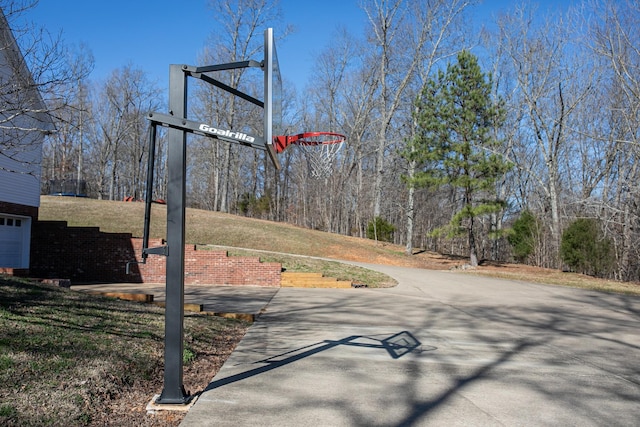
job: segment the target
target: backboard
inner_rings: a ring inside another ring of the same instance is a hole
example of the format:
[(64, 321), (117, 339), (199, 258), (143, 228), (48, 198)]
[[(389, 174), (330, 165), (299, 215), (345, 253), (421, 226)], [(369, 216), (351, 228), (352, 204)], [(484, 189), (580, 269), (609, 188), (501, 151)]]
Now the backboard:
[(283, 99), (281, 75), (272, 28), (267, 28), (264, 33), (264, 60), (263, 64), (264, 76), (264, 136), (268, 152), (276, 168), (279, 168), (279, 164), (274, 146), (274, 137), (283, 134), (282, 123), (282, 103)]

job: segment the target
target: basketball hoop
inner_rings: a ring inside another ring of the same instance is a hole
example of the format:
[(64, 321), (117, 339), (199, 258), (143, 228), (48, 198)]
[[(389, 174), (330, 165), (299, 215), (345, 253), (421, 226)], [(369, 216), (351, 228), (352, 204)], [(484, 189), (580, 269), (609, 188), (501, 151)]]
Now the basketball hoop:
[(294, 135), (275, 136), (275, 142), (276, 152), (280, 153), (290, 145), (295, 144), (304, 154), (307, 161), (310, 173), (315, 178), (326, 178), (331, 175), (333, 163), (338, 153), (346, 141), (345, 135), (329, 132), (307, 132)]

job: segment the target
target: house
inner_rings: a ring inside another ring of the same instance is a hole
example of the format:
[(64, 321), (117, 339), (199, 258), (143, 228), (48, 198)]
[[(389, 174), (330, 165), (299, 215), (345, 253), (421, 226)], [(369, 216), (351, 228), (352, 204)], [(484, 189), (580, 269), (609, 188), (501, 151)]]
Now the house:
[(0, 9), (0, 268), (27, 269), (29, 264), (31, 225), (37, 219), (40, 202), (40, 192), (42, 148), (45, 135), (54, 129), (52, 120), (48, 113), (41, 95), (27, 66), (3, 12)]

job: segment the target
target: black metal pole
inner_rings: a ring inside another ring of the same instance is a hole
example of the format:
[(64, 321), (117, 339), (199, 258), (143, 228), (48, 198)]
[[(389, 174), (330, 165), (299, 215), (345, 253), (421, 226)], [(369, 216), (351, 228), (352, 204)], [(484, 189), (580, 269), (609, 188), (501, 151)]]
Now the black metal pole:
[(149, 147), (146, 189), (145, 206), (145, 214), (143, 232), (142, 259), (145, 260), (148, 256), (146, 250), (148, 249), (149, 241), (151, 213), (152, 199), (154, 175), (155, 152), (156, 140), (156, 123), (150, 123), (149, 132)]
[[(184, 270), (186, 179), (186, 131), (178, 129), (170, 128), (168, 132), (168, 161), (167, 208), (167, 239), (166, 284), (165, 339), (165, 355), (164, 388), (156, 403), (163, 404), (187, 404), (190, 399), (185, 391), (183, 383), (183, 346), (184, 288)], [(178, 118), (186, 118), (187, 111), (187, 78), (182, 65), (170, 65), (169, 94), (169, 113)]]

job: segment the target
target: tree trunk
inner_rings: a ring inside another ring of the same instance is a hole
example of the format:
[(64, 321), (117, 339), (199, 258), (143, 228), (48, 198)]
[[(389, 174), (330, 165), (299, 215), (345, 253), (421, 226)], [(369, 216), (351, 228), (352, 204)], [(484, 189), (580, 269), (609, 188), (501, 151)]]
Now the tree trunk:
[(229, 184), (231, 172), (231, 145), (227, 142), (223, 142), (223, 152), (221, 168), (221, 177), (222, 181), (219, 190), (220, 194), (219, 198), (220, 202), (220, 206), (219, 210), (222, 212), (228, 212), (227, 202), (228, 198)]
[(468, 229), (468, 234), (469, 256), (469, 262), (471, 267), (478, 267), (478, 261), (477, 257), (475, 237), (473, 228), (474, 226), (474, 218), (470, 216), (470, 223)]
[(551, 183), (550, 186), (550, 200), (551, 204), (552, 226), (552, 254), (554, 258), (552, 260), (553, 267), (556, 268), (559, 266), (559, 252), (561, 236), (560, 227), (560, 220), (559, 209), (558, 196), (557, 189), (555, 184)]
[(409, 256), (413, 255), (413, 240), (414, 218), (414, 202), (415, 186), (411, 185), (408, 191), (407, 212), (406, 239), (405, 254)]

